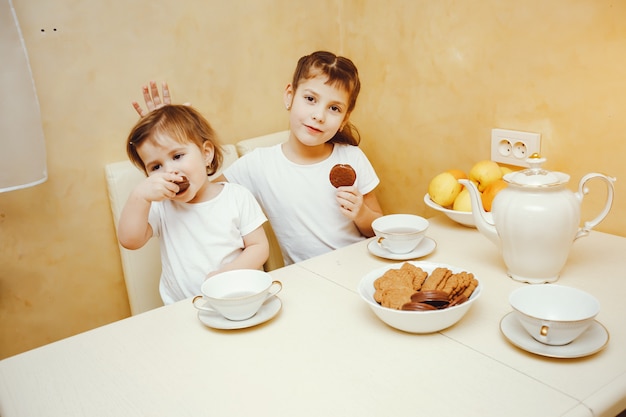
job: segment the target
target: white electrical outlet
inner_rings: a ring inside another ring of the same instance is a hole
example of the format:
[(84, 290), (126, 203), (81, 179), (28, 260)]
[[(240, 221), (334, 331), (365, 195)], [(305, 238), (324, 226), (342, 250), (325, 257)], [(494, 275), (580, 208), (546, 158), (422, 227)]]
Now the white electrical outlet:
[(533, 153), (540, 153), (540, 134), (536, 133), (516, 131), (501, 129), (492, 129), (491, 140), (491, 160), (504, 164), (523, 167), (527, 167), (530, 165), (526, 162), (526, 158), (530, 157)]

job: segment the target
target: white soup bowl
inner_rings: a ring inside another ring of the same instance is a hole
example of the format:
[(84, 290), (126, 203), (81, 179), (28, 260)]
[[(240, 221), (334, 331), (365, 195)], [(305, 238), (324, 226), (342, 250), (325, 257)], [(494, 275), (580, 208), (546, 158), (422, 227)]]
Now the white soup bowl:
[[(248, 319), (255, 315), (265, 301), (270, 297), (278, 293), (282, 288), (281, 282), (273, 280), (269, 274), (261, 270), (244, 269), (223, 272), (207, 279), (201, 286), (202, 295), (194, 297), (193, 304), (199, 310), (219, 313), (228, 320), (239, 321)], [(203, 306), (199, 303), (204, 300)]]

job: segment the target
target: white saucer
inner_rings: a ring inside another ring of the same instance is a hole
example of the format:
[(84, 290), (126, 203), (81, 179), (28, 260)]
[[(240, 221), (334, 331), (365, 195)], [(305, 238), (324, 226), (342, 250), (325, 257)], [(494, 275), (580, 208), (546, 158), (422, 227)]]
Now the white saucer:
[(217, 329), (230, 330), (247, 328), (252, 327), (265, 322), (273, 318), (280, 310), (282, 306), (281, 300), (276, 296), (272, 296), (265, 302), (254, 316), (248, 319), (239, 321), (232, 321), (225, 318), (216, 312), (200, 311), (198, 313), (198, 319), (204, 324), (209, 327)]
[(509, 341), (514, 345), (522, 349), (532, 353), (548, 357), (557, 358), (576, 358), (591, 355), (601, 350), (608, 344), (609, 338), (609, 334), (606, 328), (602, 324), (595, 320), (589, 328), (580, 336), (572, 342), (566, 345), (560, 346), (553, 346), (541, 343), (530, 336), (514, 316), (512, 311), (502, 318), (500, 325), (500, 330)]
[(418, 258), (425, 256), (433, 252), (436, 247), (436, 243), (432, 238), (425, 237), (412, 252), (401, 254), (397, 254), (390, 252), (379, 245), (375, 237), (368, 245), (368, 249), (373, 255), (392, 260), (406, 260)]

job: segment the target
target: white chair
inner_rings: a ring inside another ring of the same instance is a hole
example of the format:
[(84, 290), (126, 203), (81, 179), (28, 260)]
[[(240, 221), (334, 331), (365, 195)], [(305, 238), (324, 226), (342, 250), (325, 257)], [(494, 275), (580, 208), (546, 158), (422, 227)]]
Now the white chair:
[[(236, 146), (239, 156), (242, 156), (251, 151), (259, 147), (266, 147), (285, 142), (288, 139), (289, 131), (287, 130), (244, 140), (237, 142)], [(269, 222), (264, 224), (264, 228), (270, 245), (270, 254), (268, 259), (264, 266), (265, 271), (269, 271), (280, 268), (284, 266), (284, 262), (280, 248), (277, 239)]]
[(287, 141), (290, 132), (286, 130), (261, 136), (253, 138), (242, 140), (236, 143), (237, 152), (240, 157), (259, 147), (266, 147), (281, 143)]
[[(161, 271), (160, 249), (158, 239), (150, 239), (145, 246), (137, 250), (128, 250), (119, 245), (121, 260), (128, 297), (132, 316), (163, 305), (159, 292), (159, 283)], [(136, 185), (145, 178), (144, 174), (129, 161), (124, 161), (107, 164), (105, 170), (110, 202), (115, 227), (117, 231), (119, 217), (129, 195)], [(222, 167), (225, 168), (234, 162), (238, 157), (235, 145), (223, 145), (224, 159)], [(219, 172), (213, 176), (220, 176)]]

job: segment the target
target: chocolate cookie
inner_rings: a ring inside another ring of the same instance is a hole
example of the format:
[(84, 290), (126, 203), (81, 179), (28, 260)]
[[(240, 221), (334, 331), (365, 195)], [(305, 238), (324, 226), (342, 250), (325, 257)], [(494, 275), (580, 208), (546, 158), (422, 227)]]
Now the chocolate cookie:
[(449, 303), (449, 293), (443, 291), (437, 290), (426, 290), (414, 293), (411, 297), (411, 301), (417, 303), (425, 303), (433, 306), (437, 308), (442, 308), (446, 307)]
[(349, 186), (353, 185), (356, 179), (356, 173), (354, 169), (348, 164), (336, 164), (331, 170), (329, 176), (330, 181), (333, 186), (337, 188), (341, 186)]
[(179, 186), (179, 191), (177, 192), (177, 196), (178, 195), (184, 192), (188, 189), (190, 184), (188, 178), (184, 176), (182, 176), (182, 181), (173, 182)]
[(416, 302), (410, 302), (402, 305), (401, 310), (408, 311), (428, 311), (437, 310), (437, 307), (434, 306), (426, 303)]

